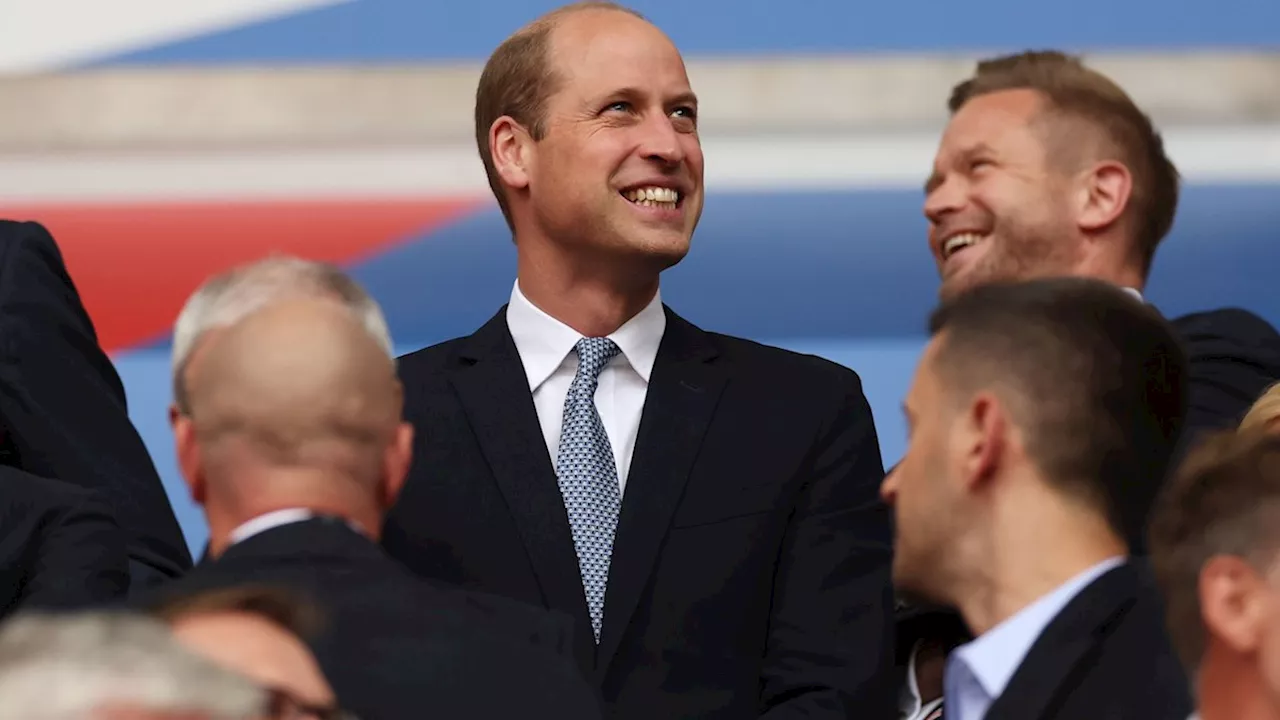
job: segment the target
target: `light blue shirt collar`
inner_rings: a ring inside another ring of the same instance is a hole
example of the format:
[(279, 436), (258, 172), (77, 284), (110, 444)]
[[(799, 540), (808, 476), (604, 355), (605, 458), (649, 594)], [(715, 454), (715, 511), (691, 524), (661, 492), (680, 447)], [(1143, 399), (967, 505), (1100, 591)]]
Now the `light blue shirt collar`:
[(957, 648), (948, 659), (944, 675), (944, 694), (948, 717), (957, 720), (979, 720), (984, 717), (991, 704), (1003, 693), (1012, 677), (1035, 642), (1053, 619), (1086, 587), (1105, 573), (1124, 564), (1126, 558), (1117, 556), (1103, 561), (1080, 573), (974, 640)]

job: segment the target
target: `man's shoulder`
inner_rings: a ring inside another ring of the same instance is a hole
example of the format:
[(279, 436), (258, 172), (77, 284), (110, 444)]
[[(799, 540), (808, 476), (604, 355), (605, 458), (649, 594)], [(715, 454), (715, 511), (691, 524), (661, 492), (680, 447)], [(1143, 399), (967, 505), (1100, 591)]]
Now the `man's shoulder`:
[(823, 391), (842, 391), (861, 390), (861, 379), (855, 370), (818, 355), (798, 352), (748, 339), (714, 332), (704, 331), (726, 360), (733, 365), (735, 373), (766, 378), (771, 382), (804, 386)]
[(1280, 334), (1272, 324), (1252, 311), (1235, 307), (1229, 307), (1192, 313), (1173, 318), (1170, 322), (1184, 337), (1188, 342), (1193, 342), (1217, 339), (1234, 340), (1249, 344), (1264, 343), (1280, 345)]
[(1182, 338), (1192, 363), (1214, 363), (1213, 368), (1225, 361), (1254, 368), (1269, 378), (1280, 377), (1280, 334), (1273, 325), (1253, 312), (1239, 308), (1224, 308), (1189, 314), (1174, 319), (1170, 322)]
[(401, 356), (396, 360), (402, 373), (408, 371), (416, 373), (440, 368), (456, 356), (469, 336), (463, 336), (441, 342), (409, 352)]

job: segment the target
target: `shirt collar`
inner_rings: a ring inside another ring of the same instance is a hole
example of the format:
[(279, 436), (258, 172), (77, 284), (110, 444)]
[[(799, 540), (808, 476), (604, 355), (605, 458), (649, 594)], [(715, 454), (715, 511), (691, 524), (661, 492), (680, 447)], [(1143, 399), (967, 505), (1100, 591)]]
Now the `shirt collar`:
[[(526, 373), (531, 391), (536, 391), (557, 369), (583, 336), (579, 333), (536, 306), (524, 296), (517, 281), (514, 285), (507, 311), (507, 323)], [(623, 358), (645, 382), (649, 380), (665, 328), (666, 320), (659, 291), (645, 307), (608, 337), (618, 345)]]
[(994, 699), (1002, 694), (1013, 675), (1045, 628), (1080, 591), (1106, 572), (1123, 564), (1126, 559), (1116, 556), (1103, 561), (1076, 575), (1053, 591), (1037, 600), (976, 639), (956, 649), (947, 663), (962, 663), (982, 687), (988, 698)]
[(900, 717), (911, 719), (920, 715), (925, 706), (919, 687), (916, 672), (916, 661), (919, 650), (924, 641), (918, 639), (910, 651), (906, 672), (906, 681), (900, 690), (899, 703)]
[(1138, 290), (1134, 288), (1121, 286), (1121, 289), (1127, 293), (1131, 294), (1132, 296), (1141, 301), (1145, 302), (1143, 294)]
[(255, 517), (238, 526), (229, 534), (228, 538), (231, 545), (237, 544), (268, 530), (285, 525), (304, 521), (314, 518), (314, 512), (304, 508), (287, 508), (266, 513)]
[[(297, 507), (282, 509), (268, 512), (250, 519), (233, 529), (228, 537), (229, 545), (234, 545), (245, 541), (252, 537), (281, 526), (307, 521), (317, 517), (317, 513), (307, 508)], [(345, 520), (346, 524), (354, 531), (362, 535), (369, 535), (359, 524), (349, 520)]]

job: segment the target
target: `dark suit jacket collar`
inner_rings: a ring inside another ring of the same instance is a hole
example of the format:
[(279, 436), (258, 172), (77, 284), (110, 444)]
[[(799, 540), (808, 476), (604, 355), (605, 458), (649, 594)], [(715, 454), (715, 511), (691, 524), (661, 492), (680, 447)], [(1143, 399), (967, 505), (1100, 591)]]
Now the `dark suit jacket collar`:
[(1046, 627), (1014, 674), (1004, 692), (993, 703), (986, 716), (988, 720), (1034, 720), (1061, 703), (1061, 695), (1070, 691), (1076, 685), (1075, 676), (1093, 664), (1093, 654), (1101, 640), (1136, 604), (1140, 590), (1140, 583), (1136, 569), (1131, 561), (1104, 574), (1083, 589)]
[(227, 548), (213, 563), (232, 562), (251, 557), (257, 559), (269, 558), (294, 559), (301, 561), (329, 558), (342, 558), (362, 562), (389, 561), (378, 544), (354, 530), (340, 518), (314, 517), (307, 520), (285, 524), (265, 530)]
[(517, 350), (505, 322), (505, 306), (481, 328), (461, 342), (449, 378), (460, 399), (521, 536), (547, 605), (575, 617), (575, 653), (582, 664), (603, 674), (622, 637), (653, 568), (699, 448), (729, 374), (713, 337), (664, 307), (667, 324), (650, 380), (629, 476), (637, 478), (624, 495), (611, 563), (600, 646), (594, 645), (568, 519)]

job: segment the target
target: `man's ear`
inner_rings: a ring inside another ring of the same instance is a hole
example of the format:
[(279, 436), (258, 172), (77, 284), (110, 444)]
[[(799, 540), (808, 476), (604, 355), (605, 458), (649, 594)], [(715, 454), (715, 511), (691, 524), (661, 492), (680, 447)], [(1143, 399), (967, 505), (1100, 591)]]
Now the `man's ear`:
[(495, 170), (505, 185), (518, 189), (526, 188), (529, 183), (530, 165), (533, 159), (532, 147), (534, 142), (526, 129), (509, 116), (503, 116), (494, 121), (489, 132), (489, 144)]
[(388, 510), (393, 506), (404, 484), (411, 466), (413, 455), (414, 426), (407, 422), (402, 422), (395, 429), (392, 440), (384, 452), (383, 464), (384, 468), (381, 492), (383, 509)]
[(962, 470), (962, 478), (970, 490), (975, 489), (983, 484), (995, 474), (1005, 452), (1008, 441), (1009, 423), (1005, 407), (993, 393), (979, 392), (974, 396), (962, 418), (960, 441), (964, 452)]
[(203, 464), (202, 451), (191, 418), (171, 408), (171, 422), (174, 436), (176, 459), (192, 500), (203, 507), (206, 500), (206, 485), (203, 473)]
[(1113, 225), (1122, 217), (1130, 200), (1132, 191), (1132, 177), (1130, 171), (1122, 162), (1107, 160), (1095, 164), (1080, 176), (1076, 210), (1078, 227), (1087, 232), (1096, 233)]
[(1198, 585), (1202, 619), (1213, 638), (1226, 644), (1237, 653), (1246, 654), (1256, 651), (1262, 642), (1268, 618), (1267, 596), (1271, 592), (1265, 580), (1243, 558), (1227, 555), (1218, 555), (1210, 558), (1201, 568)]

